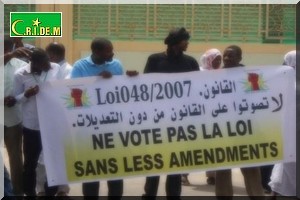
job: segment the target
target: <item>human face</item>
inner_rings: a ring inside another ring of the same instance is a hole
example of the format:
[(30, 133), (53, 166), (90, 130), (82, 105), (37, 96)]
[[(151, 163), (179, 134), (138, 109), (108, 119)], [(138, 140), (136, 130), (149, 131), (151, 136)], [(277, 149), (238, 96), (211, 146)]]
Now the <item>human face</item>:
[(46, 54), (44, 55), (40, 55), (40, 59), (35, 59), (31, 61), (31, 72), (34, 73), (40, 74), (43, 71), (47, 71), (51, 68), (49, 58)]
[(42, 74), (41, 73), (42, 71), (46, 71), (45, 72), (49, 70), (50, 68), (50, 62), (47, 60), (45, 60), (40, 62), (34, 63), (32, 61), (31, 65), (31, 69), (32, 73)]
[(47, 54), (49, 58), (49, 61), (52, 62), (57, 63), (56, 57), (55, 56), (52, 52), (48, 51), (46, 51)]
[(241, 61), (241, 59), (237, 54), (237, 53), (234, 49), (228, 48), (224, 50), (223, 58), (224, 68), (230, 68), (238, 66), (240, 61)]
[(172, 53), (176, 55), (181, 55), (182, 53), (183, 52), (187, 50), (188, 44), (189, 44), (187, 40), (183, 40), (181, 41), (176, 44), (169, 46), (167, 46), (172, 48), (168, 49), (172, 51), (169, 53), (173, 54)]
[(176, 45), (178, 50), (182, 52), (186, 51), (188, 47), (189, 42), (187, 40), (183, 40)]
[(212, 68), (215, 69), (219, 69), (221, 65), (221, 59), (222, 61), (221, 55), (219, 55), (216, 57), (215, 58), (212, 62)]
[(103, 57), (105, 61), (111, 61), (113, 58), (114, 54), (113, 50), (113, 46), (110, 44), (111, 45), (107, 45), (104, 49), (103, 53)]
[(93, 53), (93, 62), (96, 64), (103, 64), (101, 63), (112, 61), (112, 59), (114, 55), (113, 50), (113, 46), (110, 44), (106, 45), (102, 50), (95, 50)]

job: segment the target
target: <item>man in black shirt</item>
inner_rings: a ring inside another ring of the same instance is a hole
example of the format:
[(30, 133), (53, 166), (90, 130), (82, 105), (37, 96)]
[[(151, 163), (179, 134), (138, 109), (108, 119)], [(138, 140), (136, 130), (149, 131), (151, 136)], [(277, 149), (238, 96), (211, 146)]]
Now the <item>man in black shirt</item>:
[[(188, 41), (190, 37), (189, 33), (183, 28), (178, 28), (170, 31), (164, 42), (167, 46), (167, 50), (165, 52), (153, 54), (148, 57), (147, 63), (144, 70), (144, 73), (174, 73), (195, 71), (199, 71), (199, 66), (197, 62), (194, 58), (183, 53), (187, 49), (188, 45)], [(181, 191), (181, 174), (174, 174), (172, 175), (167, 175), (166, 186), (166, 193), (167, 199), (180, 199)], [(144, 189), (145, 189), (145, 193), (143, 196), (144, 199), (155, 199), (157, 193), (159, 182), (159, 176), (153, 176), (151, 177), (147, 177)]]
[(144, 73), (173, 73), (182, 72), (197, 71), (199, 70), (199, 66), (197, 62), (194, 58), (183, 53), (187, 49), (188, 45), (188, 41), (190, 37), (188, 32), (183, 28), (172, 30), (166, 38), (164, 42), (167, 46), (167, 51), (160, 53), (156, 53), (149, 56), (147, 63), (144, 70)]

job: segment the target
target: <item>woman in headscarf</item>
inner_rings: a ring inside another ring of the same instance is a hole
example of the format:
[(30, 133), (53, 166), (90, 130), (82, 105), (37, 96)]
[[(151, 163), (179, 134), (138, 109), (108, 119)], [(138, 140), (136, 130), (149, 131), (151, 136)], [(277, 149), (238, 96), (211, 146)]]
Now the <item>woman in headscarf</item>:
[[(274, 166), (269, 184), (273, 192), (273, 199), (277, 199), (276, 198), (277, 195), (286, 196), (296, 196), (296, 162), (290, 162), (286, 163), (279, 163)], [(284, 61), (283, 65), (287, 65), (292, 67), (296, 70), (296, 50), (287, 53), (284, 57)]]
[(283, 65), (287, 65), (293, 67), (295, 70), (296, 66), (296, 50), (292, 50), (294, 51), (291, 51), (285, 54), (284, 58), (284, 62)]
[[(210, 70), (220, 69), (221, 68), (222, 56), (221, 52), (217, 49), (213, 48), (208, 50), (201, 56), (200, 61), (201, 64), (200, 69), (201, 71)], [(215, 171), (207, 171), (206, 174), (207, 180), (207, 184), (212, 185), (216, 184), (215, 183)]]
[(200, 69), (202, 71), (215, 69), (219, 69), (221, 66), (222, 56), (221, 52), (217, 49), (213, 48), (208, 50), (201, 56), (200, 61), (201, 64)]
[[(209, 70), (213, 70), (221, 68), (222, 56), (221, 52), (217, 49), (213, 48), (208, 50), (201, 56), (200, 61), (201, 67), (200, 65), (200, 70), (202, 71)], [(215, 171), (207, 171), (206, 174), (207, 180), (207, 184), (212, 185), (216, 184), (215, 183)], [(181, 181), (182, 181), (182, 185), (190, 185), (190, 183), (188, 179), (188, 174), (182, 174)]]

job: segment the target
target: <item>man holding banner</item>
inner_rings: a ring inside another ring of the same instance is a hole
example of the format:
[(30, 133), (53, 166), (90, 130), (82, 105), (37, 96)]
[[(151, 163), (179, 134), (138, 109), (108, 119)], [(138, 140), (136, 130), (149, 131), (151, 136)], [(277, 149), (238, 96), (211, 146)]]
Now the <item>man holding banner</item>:
[(50, 63), (49, 59), (45, 51), (39, 48), (34, 48), (31, 57), (31, 62), (18, 70), (14, 76), (14, 94), (16, 97), (18, 103), (22, 103), (23, 115), (23, 142), (24, 164), (23, 169), (24, 193), (28, 196), (36, 196), (36, 168), (38, 163), (38, 159), (40, 155), (42, 149), (41, 134), (37, 107), (36, 102), (36, 95), (40, 92), (39, 88), (40, 84), (51, 81), (56, 80), (58, 65), (54, 63)]
[[(244, 177), (245, 184), (247, 192), (251, 199), (256, 199), (255, 195), (256, 196), (264, 196), (262, 186), (260, 181), (261, 179), (260, 171), (259, 167), (249, 167), (245, 168), (241, 168), (242, 173)], [(232, 181), (231, 174), (231, 169), (224, 170), (220, 170), (216, 171), (216, 182), (215, 189), (216, 195), (218, 199), (232, 199), (233, 193)], [(231, 45), (224, 50), (223, 59), (224, 64), (224, 68), (244, 67), (244, 65), (239, 63), (242, 59), (242, 52), (241, 48), (235, 45)]]
[[(119, 60), (113, 58), (114, 53), (113, 52), (113, 48), (112, 43), (108, 40), (104, 38), (95, 38), (91, 44), (92, 55), (82, 59), (75, 62), (73, 69), (71, 73), (71, 79), (83, 77), (96, 76), (100, 75), (105, 78), (109, 78), (113, 75), (123, 75), (123, 67)], [(123, 193), (123, 180), (115, 180), (107, 182), (108, 186), (108, 198), (114, 198), (118, 197), (121, 198)], [(88, 183), (83, 183), (82, 186), (83, 195), (89, 199), (93, 198), (98, 199), (99, 193), (99, 186), (100, 188), (99, 182), (90, 182)], [(73, 96), (75, 97), (75, 91)]]
[[(190, 56), (184, 54), (188, 46), (188, 41), (190, 37), (189, 33), (183, 28), (179, 28), (170, 31), (164, 42), (167, 46), (167, 50), (162, 53), (158, 53), (150, 55), (144, 70), (144, 73), (173, 73), (184, 72), (197, 71), (199, 70), (199, 66), (196, 60)], [(173, 174), (171, 175), (167, 175), (166, 186), (166, 195), (168, 199), (180, 199), (181, 191), (181, 175), (177, 174)], [(143, 198), (148, 199), (154, 199), (157, 194), (158, 187), (159, 183), (159, 176), (146, 177), (146, 182), (144, 187), (145, 191)]]
[[(105, 69), (116, 69), (110, 65), (113, 61), (96, 66), (93, 56), (79, 61), (74, 66), (73, 77), (89, 76), (88, 77), (44, 83), (40, 85), (40, 91), (37, 96), (38, 110), (49, 186), (79, 182), (94, 182), (100, 180), (118, 180), (129, 177), (150, 176), (150, 182), (146, 183), (147, 198), (155, 199), (158, 186), (159, 175), (167, 174), (167, 198), (180, 198), (181, 186), (180, 174), (200, 171), (230, 169), (236, 167), (252, 167), (295, 159), (295, 140), (293, 136), (295, 132), (294, 111), (295, 95), (293, 90), (295, 74), (294, 70), (285, 66), (275, 66), (265, 67), (257, 66), (199, 72), (197, 66), (186, 68), (180, 68), (183, 59), (191, 61), (184, 64), (195, 63), (185, 56), (176, 57), (168, 52), (148, 57), (156, 64), (144, 72), (159, 72), (144, 74), (131, 78), (124, 76), (114, 76), (104, 81), (98, 74)], [(173, 50), (184, 50), (187, 44), (185, 40), (181, 45), (175, 45)], [(100, 187), (96, 187), (90, 192), (97, 197)], [(122, 194), (119, 189), (119, 193), (108, 193), (110, 199), (112, 195)], [(167, 44), (177, 38), (171, 33), (173, 40), (166, 40)], [(185, 33), (184, 28), (174, 33)], [(106, 77), (112, 73), (106, 72)], [(171, 73), (187, 71), (183, 73)]]
[[(180, 174), (200, 171), (230, 169), (236, 167), (251, 167), (291, 160), (295, 160), (295, 124), (293, 115), (295, 99), (294, 88), (295, 80), (295, 71), (289, 67), (283, 66), (272, 66), (268, 67), (255, 66), (246, 68), (220, 69), (215, 71), (176, 73), (156, 73), (142, 74), (131, 79), (125, 76), (114, 76), (104, 81), (101, 77), (90, 77), (44, 83), (40, 87), (40, 91), (37, 96), (38, 110), (49, 186), (71, 183), (90, 182), (101, 180), (118, 180), (129, 177), (159, 176), (164, 174), (179, 174), (178, 181), (180, 185)], [(180, 186), (174, 192), (180, 193)], [(154, 194), (148, 198), (155, 198)]]

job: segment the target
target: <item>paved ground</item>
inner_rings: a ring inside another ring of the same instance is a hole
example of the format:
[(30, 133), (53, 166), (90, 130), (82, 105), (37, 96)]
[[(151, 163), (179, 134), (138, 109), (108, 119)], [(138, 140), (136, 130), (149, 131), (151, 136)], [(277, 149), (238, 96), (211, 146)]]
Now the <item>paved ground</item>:
[[(191, 185), (187, 186), (182, 186), (182, 196), (214, 196), (214, 186), (206, 185), (206, 180), (205, 173), (201, 172), (197, 173), (190, 173), (189, 178)], [(124, 196), (141, 196), (143, 193), (143, 189), (145, 181), (144, 176), (139, 178), (135, 178), (125, 179), (124, 186)], [(234, 169), (233, 172), (234, 180), (233, 178), (234, 190), (235, 195), (246, 195), (245, 186), (244, 188), (243, 179), (238, 169)], [(164, 192), (166, 176), (161, 176), (159, 188), (158, 193), (159, 196), (165, 196), (165, 190)], [(71, 186), (74, 191), (70, 192), (77, 195), (81, 195), (80, 194), (81, 187), (77, 185), (79, 184), (75, 184)], [(101, 184), (101, 189), (100, 194), (107, 194), (107, 188), (104, 180)]]
[[(190, 173), (189, 178), (191, 185), (187, 186), (182, 186), (182, 196), (214, 196), (214, 186), (207, 185), (206, 182), (205, 173), (201, 172), (197, 173)], [(144, 176), (139, 178), (130, 178), (124, 180), (124, 196), (141, 196), (143, 193), (143, 189), (145, 181)], [(246, 195), (245, 189), (242, 177), (238, 169), (234, 169), (233, 174), (234, 178), (233, 179), (234, 191), (235, 195), (241, 196), (242, 195)], [(71, 195), (81, 195), (81, 184), (71, 184)], [(166, 176), (161, 176), (161, 178), (158, 193), (159, 196), (164, 196), (165, 194), (164, 188)], [(100, 195), (107, 195), (107, 189), (106, 182), (102, 181), (100, 185)]]
[[(196, 173), (189, 173), (189, 180), (192, 185), (186, 186), (182, 186), (182, 196), (214, 196), (214, 186), (208, 185), (207, 186), (206, 181), (205, 172), (198, 172)], [(141, 196), (143, 193), (143, 189), (145, 181), (145, 177), (139, 177), (137, 178), (129, 178), (124, 180), (124, 196)], [(243, 178), (239, 169), (233, 169), (232, 173), (233, 177), (233, 183), (234, 195), (238, 196), (242, 196), (246, 195), (245, 187), (244, 185)], [(72, 196), (82, 196), (81, 189), (81, 184), (77, 183), (70, 185), (71, 189), (70, 194)], [(164, 192), (166, 176), (161, 176), (159, 188), (158, 192), (158, 196), (165, 196), (165, 190)], [(107, 195), (107, 189), (106, 182), (102, 181), (100, 185), (100, 195)], [(9, 168), (7, 153), (5, 148), (0, 148), (3, 154), (4, 162), (8, 169)]]

